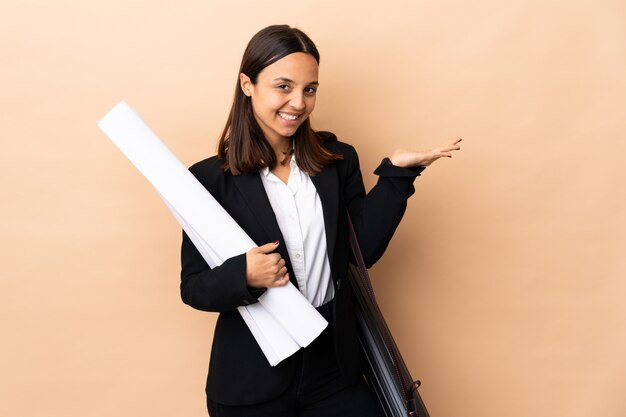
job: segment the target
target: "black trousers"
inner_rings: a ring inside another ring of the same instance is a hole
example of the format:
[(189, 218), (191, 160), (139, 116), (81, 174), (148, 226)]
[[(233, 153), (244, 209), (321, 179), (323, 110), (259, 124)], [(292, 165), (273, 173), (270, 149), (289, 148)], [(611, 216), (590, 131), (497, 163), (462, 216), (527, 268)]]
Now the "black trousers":
[(334, 351), (332, 305), (332, 301), (317, 309), (328, 321), (329, 325), (315, 341), (295, 354), (298, 365), (294, 378), (286, 391), (278, 398), (259, 404), (239, 406), (230, 406), (216, 403), (208, 398), (207, 403), (210, 417), (335, 417), (382, 417), (378, 403), (373, 392), (364, 380), (350, 386), (345, 383), (338, 368)]
[(364, 381), (356, 385), (348, 387), (316, 402), (306, 404), (296, 395), (291, 391), (278, 398), (265, 403), (245, 406), (226, 406), (209, 401), (209, 416), (214, 417), (381, 417), (379, 407), (369, 386)]

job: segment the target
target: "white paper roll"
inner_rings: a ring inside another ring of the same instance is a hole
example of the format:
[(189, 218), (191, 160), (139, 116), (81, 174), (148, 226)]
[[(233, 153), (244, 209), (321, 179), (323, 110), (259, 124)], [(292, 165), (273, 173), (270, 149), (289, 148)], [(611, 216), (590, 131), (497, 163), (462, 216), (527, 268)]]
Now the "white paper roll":
[[(97, 123), (100, 128), (149, 181), (154, 187), (208, 264), (212, 268), (221, 264), (228, 258), (244, 253), (257, 246), (203, 186), (175, 156), (128, 104), (122, 100)], [(237, 308), (272, 367), (294, 353), (300, 348), (308, 346), (328, 324), (292, 283), (284, 287), (268, 289), (259, 299), (259, 303)]]

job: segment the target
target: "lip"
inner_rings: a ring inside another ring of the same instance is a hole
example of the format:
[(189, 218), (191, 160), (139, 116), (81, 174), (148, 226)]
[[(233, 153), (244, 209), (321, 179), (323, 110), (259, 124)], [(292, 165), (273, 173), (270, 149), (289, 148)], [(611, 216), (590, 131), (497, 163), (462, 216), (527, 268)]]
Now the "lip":
[[(290, 125), (297, 124), (299, 123), (301, 119), (302, 113), (293, 113), (281, 111), (277, 113), (277, 117), (284, 123)], [(295, 116), (297, 117), (293, 120), (288, 120), (282, 117), (280, 113), (290, 116)]]

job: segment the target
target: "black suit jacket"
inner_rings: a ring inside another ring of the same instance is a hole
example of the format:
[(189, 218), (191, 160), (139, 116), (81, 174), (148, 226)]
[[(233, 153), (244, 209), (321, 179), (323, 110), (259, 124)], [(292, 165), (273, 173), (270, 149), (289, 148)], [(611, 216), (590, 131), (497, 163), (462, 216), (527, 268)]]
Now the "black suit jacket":
[[(328, 252), (335, 292), (334, 317), (335, 354), (342, 374), (348, 383), (354, 383), (362, 375), (350, 287), (345, 280), (349, 261), (353, 261), (349, 247), (346, 206), (353, 221), (367, 267), (373, 265), (383, 254), (405, 211), (407, 200), (414, 192), (413, 181), (424, 168), (403, 168), (395, 166), (386, 158), (374, 172), (380, 177), (377, 183), (366, 196), (357, 154), (353, 147), (337, 140), (333, 134), (319, 131), (327, 148), (343, 155), (343, 159), (327, 166), (311, 178), (318, 192), (323, 208)], [(207, 396), (215, 402), (230, 405), (256, 404), (279, 396), (291, 382), (295, 369), (295, 359), (289, 358), (272, 368), (236, 309), (236, 307), (256, 302), (263, 291), (246, 286), (246, 253), (232, 257), (213, 270), (209, 267), (188, 237), (183, 233), (182, 249), (181, 296), (185, 303), (199, 310), (220, 312), (214, 335), (206, 389)], [(222, 169), (223, 161), (214, 156), (193, 165), (190, 170), (257, 245), (284, 240), (258, 173), (233, 176)], [(277, 250), (285, 261), (293, 284), (298, 287), (285, 244), (280, 244)]]

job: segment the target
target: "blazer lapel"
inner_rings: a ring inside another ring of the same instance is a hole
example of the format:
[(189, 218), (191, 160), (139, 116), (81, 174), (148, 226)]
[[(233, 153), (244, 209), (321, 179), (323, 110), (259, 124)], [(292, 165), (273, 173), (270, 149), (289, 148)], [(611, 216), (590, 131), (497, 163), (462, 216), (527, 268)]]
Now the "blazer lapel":
[[(237, 187), (246, 203), (250, 212), (255, 216), (265, 235), (257, 238), (251, 237), (260, 245), (278, 240), (281, 241), (277, 251), (285, 261), (288, 270), (293, 271), (287, 250), (285, 241), (278, 224), (260, 177), (258, 173), (243, 173), (232, 177), (233, 181)], [(296, 277), (291, 275), (290, 280), (298, 287)]]
[[(254, 215), (265, 234), (262, 238), (250, 236), (258, 243), (263, 244), (278, 239), (281, 243), (277, 250), (285, 261), (288, 270), (293, 271), (285, 242), (260, 177), (258, 173), (243, 173), (233, 177), (233, 181), (243, 197), (249, 209)], [(337, 233), (339, 194), (338, 177), (336, 167), (331, 164), (326, 166), (318, 173), (310, 177), (319, 195), (323, 211), (327, 244), (327, 250), (330, 264), (332, 265)], [(291, 282), (298, 287), (296, 278), (292, 275)]]

